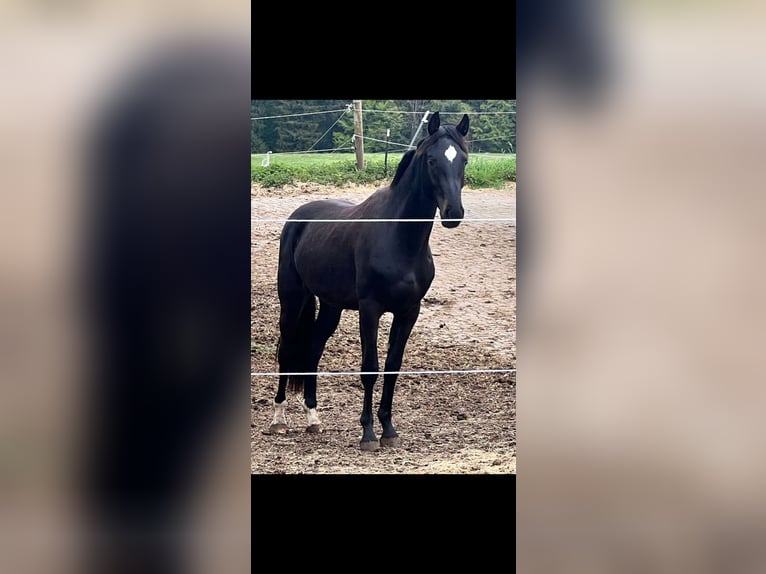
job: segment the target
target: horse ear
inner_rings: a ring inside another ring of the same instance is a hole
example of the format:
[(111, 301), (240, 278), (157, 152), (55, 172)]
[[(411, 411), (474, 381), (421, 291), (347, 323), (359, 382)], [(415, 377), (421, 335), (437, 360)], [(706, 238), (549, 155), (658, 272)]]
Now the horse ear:
[(464, 114), (463, 118), (457, 126), (457, 131), (463, 136), (467, 135), (469, 127), (469, 118), (467, 114)]
[(428, 135), (432, 135), (438, 130), (440, 125), (440, 121), (439, 112), (434, 112), (430, 117), (428, 124)]

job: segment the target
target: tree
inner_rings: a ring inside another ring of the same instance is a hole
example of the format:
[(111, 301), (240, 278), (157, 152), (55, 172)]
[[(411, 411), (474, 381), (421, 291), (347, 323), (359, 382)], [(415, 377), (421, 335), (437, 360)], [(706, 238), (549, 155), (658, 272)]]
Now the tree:
[[(390, 128), (390, 153), (403, 152), (417, 131), (426, 110), (448, 114), (444, 119), (451, 122), (459, 121), (461, 113), (468, 113), (471, 118), (471, 130), (467, 138), (472, 152), (508, 152), (516, 150), (516, 117), (515, 113), (517, 100), (363, 100), (363, 115), (365, 150), (369, 152), (382, 152), (385, 148), (386, 130)], [(251, 105), (252, 117), (257, 118), (339, 110), (335, 112), (251, 120), (251, 152), (256, 153), (316, 150), (352, 147), (351, 140), (354, 133), (353, 112), (343, 112), (352, 100), (252, 100)], [(484, 115), (480, 112), (507, 112), (502, 114)], [(426, 137), (422, 129), (418, 138)]]
[[(269, 118), (267, 119), (251, 119), (251, 152), (264, 153), (270, 150), (276, 153), (283, 152), (306, 151), (310, 149), (325, 149), (333, 147), (333, 129), (329, 129), (342, 112), (325, 113), (309, 115), (291, 115), (315, 112), (326, 112), (330, 110), (344, 110), (348, 102), (344, 100), (252, 100), (251, 105), (252, 118)], [(269, 117), (271, 116), (288, 116), (286, 117)], [(328, 130), (327, 134), (323, 135)]]
[(477, 115), (471, 123), (472, 136), (470, 145), (473, 152), (503, 152), (508, 153), (516, 151), (516, 100), (486, 100), (480, 105), (479, 112), (505, 112), (500, 114), (493, 114)]

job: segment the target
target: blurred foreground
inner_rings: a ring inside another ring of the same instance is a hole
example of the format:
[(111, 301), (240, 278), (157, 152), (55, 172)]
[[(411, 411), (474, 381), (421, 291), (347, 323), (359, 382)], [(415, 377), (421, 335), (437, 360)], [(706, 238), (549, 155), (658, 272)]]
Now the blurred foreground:
[(83, 2), (3, 7), (0, 52), (4, 71), (0, 107), (0, 221), (0, 501), (0, 572), (239, 572), (249, 570), (248, 374), (249, 304), (249, 184), (248, 123), (250, 82), (249, 3), (141, 4), (117, 5)]
[[(766, 433), (763, 336), (766, 273), (760, 266), (766, 240), (763, 145), (766, 140), (766, 80), (760, 55), (764, 53), (763, 9), (754, 3), (677, 3), (610, 6), (581, 2), (579, 18), (557, 23), (555, 14), (533, 13), (540, 28), (522, 31), (526, 23), (520, 17), (518, 209), (519, 213), (518, 416), (518, 568), (520, 572), (766, 572), (766, 462), (762, 455)], [(550, 33), (567, 24), (586, 30), (582, 36)]]
[[(0, 189), (3, 196), (0, 254), (0, 569), (4, 572), (241, 571), (249, 568), (249, 491), (247, 459), (249, 303), (248, 188), (249, 5), (203, 4), (115, 7), (47, 3), (42, 17), (28, 7), (4, 16), (0, 50), (5, 75), (0, 110)], [(761, 149), (765, 134), (762, 7), (744, 2), (610, 7), (537, 3), (529, 30), (520, 35), (518, 209), (519, 213), (518, 414), (518, 567), (521, 572), (762, 572), (766, 566), (763, 440), (764, 433), (761, 337), (764, 314), (759, 263), (764, 238)], [(180, 119), (199, 116), (193, 130)]]

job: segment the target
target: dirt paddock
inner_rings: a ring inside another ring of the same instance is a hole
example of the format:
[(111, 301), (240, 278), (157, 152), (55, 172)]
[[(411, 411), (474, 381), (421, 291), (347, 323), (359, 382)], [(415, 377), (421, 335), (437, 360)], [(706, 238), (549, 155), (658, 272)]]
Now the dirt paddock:
[[(392, 419), (403, 442), (400, 448), (366, 452), (359, 450), (363, 389), (358, 376), (320, 376), (317, 385), (318, 412), (324, 431), (320, 434), (305, 433), (306, 420), (300, 406), (302, 397), (288, 392), (287, 416), (290, 429), (286, 435), (266, 434), (272, 418), (277, 379), (275, 375), (251, 377), (251, 472), (255, 474), (292, 473), (396, 474), (449, 473), (516, 473), (516, 380), (515, 373), (401, 375), (396, 385)], [(512, 369), (516, 367), (516, 225), (508, 222), (465, 222), (453, 230), (435, 224), (430, 241), (437, 273), (422, 305), (422, 310), (405, 351), (402, 370)], [(270, 218), (286, 218), (296, 207), (314, 199), (339, 198), (359, 203), (376, 189), (372, 187), (338, 188), (308, 184), (275, 190), (264, 189), (254, 185), (251, 190), (251, 371), (276, 372), (275, 357), (279, 310), (276, 282), (279, 235), (283, 224), (259, 221)], [(328, 342), (319, 371), (359, 371), (361, 364), (358, 312), (344, 311), (339, 327)], [(463, 190), (465, 218), (515, 218), (515, 185), (504, 189)], [(383, 366), (391, 315), (382, 317), (379, 338), (379, 360)], [(377, 411), (383, 377), (375, 385), (373, 412)], [(380, 425), (375, 417), (375, 432), (380, 435)]]

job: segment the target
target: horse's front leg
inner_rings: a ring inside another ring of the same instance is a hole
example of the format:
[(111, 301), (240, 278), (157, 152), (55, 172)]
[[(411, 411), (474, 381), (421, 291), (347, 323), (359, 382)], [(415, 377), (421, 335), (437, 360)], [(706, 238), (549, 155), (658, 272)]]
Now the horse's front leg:
[[(385, 366), (385, 371), (398, 371), (401, 366), (405, 347), (413, 327), (419, 315), (420, 309), (420, 302), (416, 306), (405, 312), (395, 314), (390, 331), (388, 349)], [(382, 446), (400, 447), (400, 440), (392, 422), (392, 405), (395, 386), (398, 376), (394, 374), (385, 374), (380, 405), (378, 412), (378, 417), (381, 423), (383, 430), (380, 442)]]
[(374, 385), (378, 377), (377, 373), (379, 369), (377, 349), (377, 338), (380, 318), (383, 312), (382, 305), (375, 300), (361, 300), (359, 304), (359, 314), (362, 349), (362, 371), (373, 374), (362, 374), (361, 379), (364, 389), (364, 397), (363, 408), (360, 422), (363, 429), (363, 433), (360, 445), (361, 450), (373, 451), (378, 449), (380, 445), (374, 431), (373, 424), (372, 402)]

